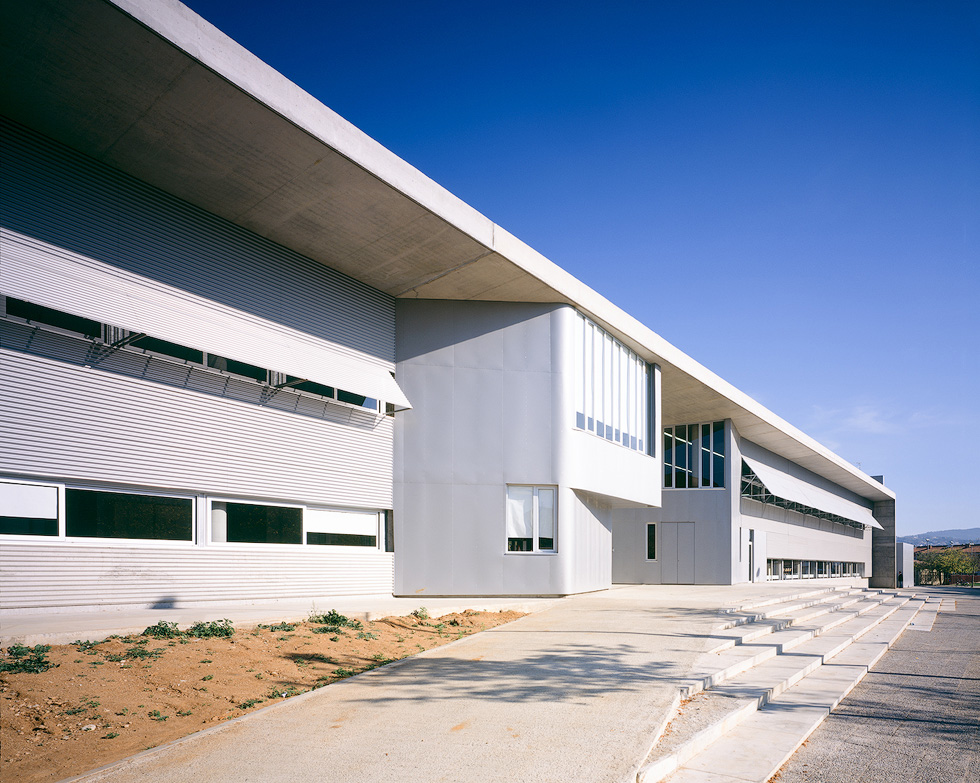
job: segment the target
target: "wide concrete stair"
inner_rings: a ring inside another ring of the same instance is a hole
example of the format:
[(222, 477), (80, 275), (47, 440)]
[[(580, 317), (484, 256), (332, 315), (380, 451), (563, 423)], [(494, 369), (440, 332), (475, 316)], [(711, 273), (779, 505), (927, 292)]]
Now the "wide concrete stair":
[(739, 783), (768, 781), (837, 704), (846, 696), (910, 623), (925, 600), (893, 591), (844, 588), (817, 590), (798, 594), (791, 600), (777, 600), (731, 610), (730, 619), (712, 631), (713, 643), (696, 665), (692, 676), (682, 689), (676, 711), (637, 774), (637, 783)]

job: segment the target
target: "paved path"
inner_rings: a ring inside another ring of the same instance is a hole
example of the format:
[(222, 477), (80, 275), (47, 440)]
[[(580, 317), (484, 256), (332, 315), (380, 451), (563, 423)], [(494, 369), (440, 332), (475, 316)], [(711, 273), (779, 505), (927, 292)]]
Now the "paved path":
[(750, 585), (731, 587), (683, 586), (620, 587), (605, 592), (568, 598), (520, 620), (281, 703), (81, 778), (88, 781), (178, 783), (274, 781), (521, 781), (624, 783), (632, 778), (672, 705), (680, 682), (709, 643), (707, 635), (720, 619), (719, 608), (799, 593), (803, 586)]
[(908, 630), (780, 771), (779, 783), (977, 783), (980, 779), (980, 589), (958, 588), (916, 588), (916, 592), (943, 597), (942, 606), (930, 630)]

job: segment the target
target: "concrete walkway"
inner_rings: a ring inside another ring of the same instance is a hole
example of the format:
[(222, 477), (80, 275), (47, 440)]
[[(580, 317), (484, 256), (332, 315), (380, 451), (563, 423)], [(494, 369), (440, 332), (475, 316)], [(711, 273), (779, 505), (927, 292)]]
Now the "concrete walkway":
[(606, 781), (620, 783), (633, 779), (676, 700), (679, 685), (711, 641), (709, 636), (726, 607), (750, 606), (841, 583), (724, 586), (632, 586), (562, 599), (520, 620), (297, 697), (75, 779), (89, 782), (151, 780), (163, 783), (214, 781), (421, 781)]

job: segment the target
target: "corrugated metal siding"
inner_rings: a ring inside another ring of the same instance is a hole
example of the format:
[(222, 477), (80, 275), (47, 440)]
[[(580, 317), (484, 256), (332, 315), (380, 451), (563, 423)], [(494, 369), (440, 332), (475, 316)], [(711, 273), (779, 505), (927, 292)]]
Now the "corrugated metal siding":
[(318, 420), (285, 412), (2, 349), (0, 359), (0, 471), (176, 489), (202, 493), (301, 501), (317, 504), (390, 509), (392, 497), (393, 419), (378, 416), (360, 424)]
[(24, 285), (35, 285), (49, 294), (57, 287), (70, 296), (72, 286), (84, 287), (86, 268), (117, 277), (121, 284), (144, 287), (144, 294), (165, 303), (169, 300), (179, 313), (191, 306), (211, 309), (215, 317), (252, 317), (262, 328), (273, 324), (330, 342), (356, 358), (369, 358), (386, 363), (394, 362), (394, 301), (391, 297), (9, 122), (3, 120), (0, 135), (4, 176), (0, 188), (4, 228), (64, 251), (64, 256), (77, 266), (74, 280), (24, 279)]
[(150, 605), (154, 603), (231, 600), (252, 600), (392, 592), (392, 554), (374, 551), (277, 551), (273, 548), (178, 547), (164, 548), (80, 545), (5, 541), (0, 549), (0, 607), (5, 609), (65, 606)]
[(181, 363), (131, 349), (123, 349), (110, 353), (92, 341), (11, 321), (0, 320), (0, 346), (13, 351), (32, 354), (80, 366), (97, 366), (98, 370), (143, 379), (176, 387), (298, 414), (373, 429), (378, 417), (375, 412), (338, 405), (316, 396), (308, 396), (288, 388), (276, 390), (266, 385), (220, 373), (198, 365)]

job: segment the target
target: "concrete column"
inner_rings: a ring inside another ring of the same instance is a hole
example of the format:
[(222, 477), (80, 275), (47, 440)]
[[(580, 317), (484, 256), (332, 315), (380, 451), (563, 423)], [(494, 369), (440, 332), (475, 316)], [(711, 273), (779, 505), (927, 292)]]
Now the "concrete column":
[(896, 553), (896, 532), (895, 499), (875, 502), (873, 510), (873, 515), (883, 529), (872, 529), (872, 573), (869, 582), (869, 587), (882, 588), (895, 588), (897, 584)]

